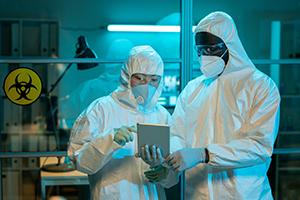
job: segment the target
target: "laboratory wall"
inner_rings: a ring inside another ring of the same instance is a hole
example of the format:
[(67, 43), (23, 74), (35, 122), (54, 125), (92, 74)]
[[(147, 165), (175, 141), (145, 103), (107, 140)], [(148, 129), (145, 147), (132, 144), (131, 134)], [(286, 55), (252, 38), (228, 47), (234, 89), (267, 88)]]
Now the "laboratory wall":
[[(196, 26), (201, 19), (212, 11), (224, 11), (231, 15), (236, 25), (242, 43), (248, 55), (256, 67), (272, 78), (278, 86), (281, 96), (280, 125), (270, 168), (268, 173), (274, 199), (298, 199), (300, 194), (297, 189), (300, 185), (300, 124), (300, 109), (299, 105), (300, 95), (300, 6), (299, 0), (279, 1), (266, 0), (262, 1), (210, 0), (187, 0), (188, 4), (182, 0), (89, 0), (85, 1), (49, 0), (38, 1), (32, 0), (0, 0), (0, 60), (27, 59), (61, 59), (63, 62), (30, 63), (0, 62), (0, 81), (2, 85), (9, 72), (20, 67), (34, 69), (42, 79), (42, 93), (39, 99), (29, 106), (20, 106), (9, 101), (5, 95), (4, 90), (0, 89), (0, 154), (1, 182), (0, 199), (42, 199), (57, 195), (64, 196), (68, 199), (84, 199), (90, 196), (86, 175), (82, 174), (67, 174), (66, 177), (77, 177), (73, 180), (51, 185), (51, 175), (40, 170), (47, 162), (56, 163), (57, 159), (65, 156), (71, 129), (77, 117), (91, 102), (100, 97), (108, 95), (120, 85), (120, 73), (130, 49), (137, 45), (151, 45), (161, 56), (165, 63), (163, 92), (159, 102), (172, 113), (176, 104), (177, 98), (185, 84), (182, 73), (186, 68), (191, 71), (190, 80), (201, 75), (200, 69), (193, 42), (187, 45), (191, 50), (191, 66), (184, 66), (183, 61), (188, 58), (183, 55), (186, 40), (181, 32), (113, 32), (106, 30), (109, 24), (154, 25), (184, 25), (184, 15), (191, 15), (192, 26)], [(99, 62), (96, 67), (81, 71), (76, 63), (65, 62), (75, 57), (79, 36), (84, 36), (89, 46), (95, 53)], [(186, 13), (182, 5), (192, 5), (191, 13)], [(53, 89), (53, 85), (64, 72), (62, 78)], [(177, 185), (176, 191), (180, 193), (181, 186)], [(58, 179), (62, 174), (52, 176)]]

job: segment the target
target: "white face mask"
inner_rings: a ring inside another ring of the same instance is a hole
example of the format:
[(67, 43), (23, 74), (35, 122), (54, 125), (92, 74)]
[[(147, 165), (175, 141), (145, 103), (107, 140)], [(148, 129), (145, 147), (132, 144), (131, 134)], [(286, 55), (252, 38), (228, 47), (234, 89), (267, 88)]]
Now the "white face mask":
[(150, 84), (145, 84), (141, 85), (138, 85), (134, 87), (132, 87), (132, 92), (136, 100), (139, 105), (146, 106), (151, 102), (152, 98), (154, 95), (156, 91), (156, 88)]
[(199, 57), (200, 69), (204, 76), (208, 78), (212, 78), (215, 77), (223, 72), (225, 65), (225, 63), (223, 59), (222, 58), (225, 54), (228, 51), (226, 50), (221, 57), (215, 56), (209, 56), (203, 55)]

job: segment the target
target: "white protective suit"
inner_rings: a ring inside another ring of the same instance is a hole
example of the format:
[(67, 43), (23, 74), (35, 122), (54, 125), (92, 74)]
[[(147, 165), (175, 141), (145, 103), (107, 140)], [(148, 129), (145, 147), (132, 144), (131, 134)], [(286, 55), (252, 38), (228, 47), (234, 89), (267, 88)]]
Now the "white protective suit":
[(224, 71), (219, 77), (212, 79), (206, 79), (203, 75), (189, 82), (180, 95), (174, 112), (171, 121), (173, 140), (173, 151), (179, 148), (207, 148), (209, 153), (209, 164), (202, 163), (186, 171), (186, 187), (185, 196), (187, 200), (200, 199), (210, 199), (219, 200), (223, 199), (252, 200), (273, 199), (266, 173), (270, 165), (274, 142), (277, 135), (279, 120), (279, 111), (280, 97), (277, 87), (269, 77), (257, 70), (247, 55), (239, 39), (235, 24), (230, 16), (222, 12), (215, 12), (210, 14), (198, 23), (195, 32), (203, 31), (212, 33), (222, 39), (228, 48), (229, 54), (229, 60)]
[(144, 175), (144, 171), (150, 168), (141, 159), (134, 156), (137, 151), (137, 144), (136, 135), (134, 135), (134, 141), (128, 143), (123, 147), (113, 141), (114, 135), (114, 128), (119, 128), (122, 126), (129, 126), (136, 125), (137, 122), (144, 123), (152, 123), (167, 124), (170, 116), (167, 110), (157, 103), (157, 101), (162, 91), (163, 84), (162, 80), (157, 89), (149, 106), (145, 109), (138, 106), (136, 101), (131, 91), (130, 82), (131, 75), (135, 73), (153, 74), (163, 76), (163, 63), (161, 58), (153, 48), (149, 46), (136, 46), (131, 51), (127, 63), (123, 66), (121, 74), (121, 86), (109, 96), (103, 97), (96, 100), (82, 113), (76, 121), (72, 130), (68, 154), (76, 161), (77, 170), (88, 174), (92, 195), (92, 199), (97, 200), (102, 199), (106, 200), (121, 199), (125, 200), (154, 199), (165, 199), (164, 189), (161, 186), (148, 182)]

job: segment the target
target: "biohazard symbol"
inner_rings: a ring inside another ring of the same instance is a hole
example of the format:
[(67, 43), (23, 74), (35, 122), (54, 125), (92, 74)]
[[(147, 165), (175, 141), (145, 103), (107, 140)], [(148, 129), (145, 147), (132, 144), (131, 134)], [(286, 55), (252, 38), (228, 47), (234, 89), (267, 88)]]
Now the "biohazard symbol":
[(3, 86), (5, 93), (9, 100), (16, 104), (21, 105), (27, 105), (31, 104), (38, 99), (41, 93), (42, 85), (41, 80), (39, 76), (36, 72), (31, 69), (27, 68), (19, 68), (10, 72), (7, 76), (4, 82), (4, 86)]
[(16, 88), (17, 93), (21, 96), (20, 97), (14, 100), (19, 100), (23, 98), (30, 101), (31, 99), (30, 100), (27, 96), (29, 93), (31, 88), (33, 88), (37, 90), (37, 88), (33, 85), (32, 84), (32, 79), (30, 75), (28, 75), (29, 77), (29, 81), (28, 83), (24, 81), (18, 82), (18, 78), (20, 74), (18, 74), (15, 79), (15, 84), (11, 85), (9, 88), (10, 91), (12, 88)]

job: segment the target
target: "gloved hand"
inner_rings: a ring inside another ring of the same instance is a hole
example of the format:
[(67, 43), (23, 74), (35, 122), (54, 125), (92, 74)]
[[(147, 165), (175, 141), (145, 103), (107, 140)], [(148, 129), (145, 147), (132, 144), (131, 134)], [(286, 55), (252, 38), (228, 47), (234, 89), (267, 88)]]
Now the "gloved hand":
[(152, 168), (162, 164), (164, 161), (164, 159), (161, 152), (160, 148), (154, 145), (149, 146), (149, 145), (145, 144), (140, 150), (141, 154), (139, 155), (143, 160), (145, 162)]
[(161, 181), (166, 178), (169, 172), (169, 169), (168, 168), (163, 166), (164, 165), (159, 165), (145, 172), (144, 173), (144, 174), (149, 181), (153, 182), (157, 182)]
[(191, 168), (195, 166), (199, 163), (203, 163), (206, 162), (207, 158), (206, 152), (205, 148), (184, 148), (182, 149), (177, 151), (171, 154), (167, 157), (165, 162), (175, 171), (177, 172), (181, 172), (187, 169)]
[(125, 126), (120, 127), (122, 128), (114, 129), (115, 133), (114, 134), (114, 138), (113, 140), (120, 145), (123, 146), (127, 143), (133, 141), (134, 137), (132, 132), (137, 132), (136, 127), (136, 126), (127, 127)]

